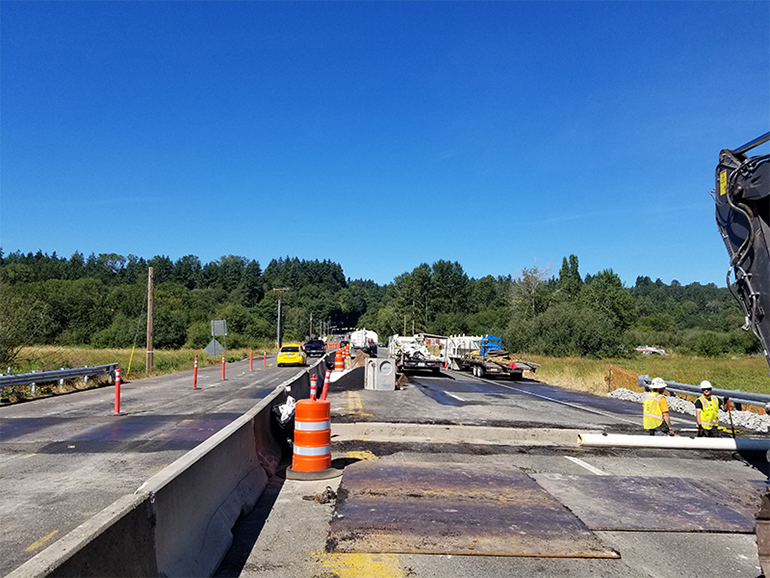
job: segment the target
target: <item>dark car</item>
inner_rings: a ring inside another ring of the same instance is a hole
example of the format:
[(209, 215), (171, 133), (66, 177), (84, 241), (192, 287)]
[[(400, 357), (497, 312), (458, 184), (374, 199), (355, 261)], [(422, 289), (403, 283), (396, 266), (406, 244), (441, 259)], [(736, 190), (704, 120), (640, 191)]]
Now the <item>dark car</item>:
[(319, 339), (312, 339), (303, 344), (303, 349), (308, 357), (322, 357), (325, 353), (325, 345), (323, 341)]

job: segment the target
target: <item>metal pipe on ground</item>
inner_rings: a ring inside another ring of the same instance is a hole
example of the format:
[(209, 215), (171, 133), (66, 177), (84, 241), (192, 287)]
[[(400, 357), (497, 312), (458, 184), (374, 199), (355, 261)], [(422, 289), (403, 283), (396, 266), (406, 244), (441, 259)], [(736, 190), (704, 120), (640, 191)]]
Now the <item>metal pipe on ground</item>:
[(750, 438), (692, 438), (681, 436), (659, 436), (615, 434), (594, 434), (586, 433), (577, 435), (578, 445), (589, 447), (629, 447), (679, 449), (721, 450), (734, 451), (770, 451), (770, 439)]

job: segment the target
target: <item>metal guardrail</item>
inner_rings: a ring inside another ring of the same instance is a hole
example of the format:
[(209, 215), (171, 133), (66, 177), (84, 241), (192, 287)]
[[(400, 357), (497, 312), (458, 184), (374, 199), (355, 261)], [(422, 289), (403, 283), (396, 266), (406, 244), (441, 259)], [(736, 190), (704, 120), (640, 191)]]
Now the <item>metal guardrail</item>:
[(114, 380), (115, 369), (119, 365), (116, 363), (106, 365), (69, 369), (35, 372), (11, 375), (0, 375), (0, 391), (3, 387), (33, 383), (40, 383), (80, 377), (92, 377), (110, 374)]
[[(743, 405), (751, 405), (764, 408), (770, 401), (770, 395), (750, 392), (746, 392), (739, 390), (726, 390), (714, 388), (711, 394), (721, 398), (726, 398), (733, 402), (736, 406)], [(700, 396), (702, 392), (699, 386), (679, 383), (672, 381), (666, 381), (668, 391), (676, 394), (689, 395), (696, 397)], [(648, 391), (652, 379), (647, 375), (641, 375), (637, 377), (639, 386)]]

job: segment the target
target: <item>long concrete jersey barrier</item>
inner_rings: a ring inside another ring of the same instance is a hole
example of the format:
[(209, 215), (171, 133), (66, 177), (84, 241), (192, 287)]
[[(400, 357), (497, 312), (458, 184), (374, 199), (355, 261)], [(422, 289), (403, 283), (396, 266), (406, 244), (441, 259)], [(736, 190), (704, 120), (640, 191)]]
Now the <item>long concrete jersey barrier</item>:
[(106, 577), (111, 576), (150, 576), (183, 577), (212, 575), (231, 546), (233, 526), (242, 512), (248, 512), (254, 505), (289, 448), (284, 431), (273, 414), (272, 408), (286, 401), (288, 394), (297, 399), (309, 397), (309, 373), (323, 373), (323, 359), (309, 370), (283, 383), (251, 410), (149, 479), (135, 493), (124, 496), (9, 574), (6, 578), (26, 578), (52, 576)]
[(684, 449), (696, 449), (746, 451), (765, 451), (770, 450), (770, 439), (752, 438), (692, 438), (681, 436), (661, 436), (639, 435), (609, 434), (579, 434), (577, 439), (578, 445), (596, 447), (632, 447), (655, 448)]

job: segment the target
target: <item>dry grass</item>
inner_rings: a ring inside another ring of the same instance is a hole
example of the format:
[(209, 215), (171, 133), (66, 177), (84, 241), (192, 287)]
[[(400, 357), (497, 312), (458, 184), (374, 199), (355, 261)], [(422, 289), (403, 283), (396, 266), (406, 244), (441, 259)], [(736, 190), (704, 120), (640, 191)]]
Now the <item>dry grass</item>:
[[(644, 374), (682, 383), (697, 384), (706, 378), (718, 389), (739, 389), (745, 391), (770, 394), (770, 381), (767, 362), (763, 356), (708, 358), (677, 355), (661, 356), (644, 356), (640, 355), (628, 359), (600, 360), (577, 358), (558, 358), (527, 356), (527, 359), (541, 364), (535, 376), (537, 380), (578, 390), (603, 395), (610, 389), (608, 382), (610, 365), (633, 374)], [(635, 384), (635, 379), (619, 371), (613, 371), (613, 386), (621, 387)]]
[[(14, 373), (25, 373), (33, 370), (40, 371), (119, 363), (124, 379), (162, 375), (192, 369), (197, 354), (200, 368), (219, 364), (221, 359), (212, 359), (204, 350), (184, 349), (168, 351), (156, 350), (153, 357), (153, 371), (146, 373), (146, 355), (144, 350), (118, 349), (94, 349), (70, 347), (37, 346), (24, 349), (14, 369)], [(232, 349), (227, 352), (228, 362), (249, 358), (249, 349)], [(262, 356), (262, 351), (254, 351), (255, 357)], [(269, 349), (267, 353), (275, 353)]]
[[(184, 349), (171, 351), (155, 350), (154, 355), (154, 366), (151, 372), (146, 372), (146, 355), (143, 350), (119, 349), (94, 349), (70, 347), (36, 346), (24, 349), (12, 369), (14, 374), (27, 373), (34, 371), (50, 371), (65, 368), (78, 368), (86, 366), (98, 366), (116, 363), (120, 366), (123, 380), (138, 379), (193, 369), (195, 356), (199, 358), (199, 368), (220, 364), (222, 359), (213, 359), (203, 350)], [(108, 377), (89, 379), (85, 385), (80, 378), (68, 380), (63, 384), (52, 382), (40, 384), (33, 388), (28, 385), (5, 387), (2, 392), (2, 402), (10, 403), (103, 386), (110, 382)], [(227, 350), (227, 361), (237, 361), (249, 358), (249, 350), (245, 349)], [(263, 351), (254, 351), (255, 358), (262, 357)], [(271, 355), (275, 351), (267, 350)]]

